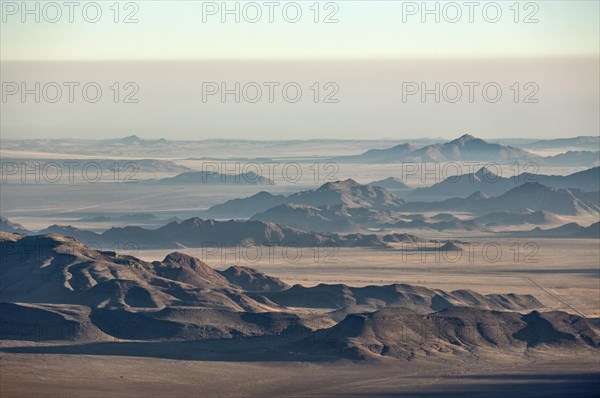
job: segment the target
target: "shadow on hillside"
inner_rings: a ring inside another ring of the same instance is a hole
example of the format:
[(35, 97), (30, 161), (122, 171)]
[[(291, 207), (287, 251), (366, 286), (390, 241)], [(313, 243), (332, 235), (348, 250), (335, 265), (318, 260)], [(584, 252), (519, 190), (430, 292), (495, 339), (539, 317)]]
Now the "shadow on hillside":
[(484, 396), (497, 397), (514, 397), (518, 396), (537, 397), (600, 397), (600, 369), (599, 372), (579, 373), (544, 374), (488, 374), (444, 376), (445, 381), (427, 385), (420, 389), (409, 389), (401, 391), (354, 393), (352, 397), (376, 397), (380, 398), (391, 397), (480, 397)]
[(289, 342), (281, 341), (271, 341), (267, 338), (261, 337), (257, 338), (223, 339), (188, 341), (123, 342), (97, 342), (77, 344), (53, 345), (35, 345), (20, 347), (6, 347), (0, 348), (0, 352), (13, 353), (40, 354), (96, 355), (147, 357), (155, 358), (181, 360), (241, 362), (301, 361), (326, 362), (342, 359), (338, 357), (306, 354), (288, 350)]

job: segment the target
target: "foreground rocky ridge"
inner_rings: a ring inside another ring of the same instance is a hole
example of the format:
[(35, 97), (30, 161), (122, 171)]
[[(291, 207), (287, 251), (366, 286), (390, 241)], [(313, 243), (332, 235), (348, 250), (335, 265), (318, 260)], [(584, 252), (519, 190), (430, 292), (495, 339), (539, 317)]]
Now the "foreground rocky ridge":
[(197, 342), (215, 352), (214, 341), (238, 341), (242, 354), (249, 344), (269, 344), (269, 355), (280, 357), (372, 359), (390, 357), (410, 360), (416, 356), (433, 356), (480, 355), (499, 350), (517, 355), (532, 349), (573, 350), (596, 350), (599, 346), (598, 334), (585, 318), (557, 311), (540, 313), (544, 306), (531, 295), (505, 294), (484, 295), (467, 290), (449, 292), (404, 284), (357, 287), (344, 285), (290, 286), (284, 282), (247, 267), (231, 267), (223, 271), (214, 270), (198, 259), (176, 252), (168, 255), (162, 261), (146, 262), (131, 256), (93, 250), (74, 239), (56, 235), (28, 236), (2, 233), (0, 237), (0, 249), (4, 260), (0, 268), (1, 334), (7, 340), (46, 341), (79, 341), (91, 344), (119, 341)]

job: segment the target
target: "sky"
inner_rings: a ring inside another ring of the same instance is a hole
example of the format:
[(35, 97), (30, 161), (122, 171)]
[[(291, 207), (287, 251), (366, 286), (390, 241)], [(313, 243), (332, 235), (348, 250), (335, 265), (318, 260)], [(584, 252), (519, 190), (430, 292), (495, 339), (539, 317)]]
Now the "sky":
[[(600, 38), (599, 1), (482, 1), (470, 8), (463, 2), (349, 1), (320, 1), (276, 2), (271, 9), (262, 2), (143, 1), (127, 2), (81, 2), (71, 11), (60, 2), (1, 2), (0, 47), (3, 88), (1, 138), (70, 137), (118, 137), (134, 133), (144, 137), (189, 139), (220, 138), (291, 139), (306, 138), (386, 138), (434, 136), (451, 138), (464, 131), (483, 137), (524, 137), (537, 138), (598, 134), (598, 77)], [(203, 102), (207, 83), (234, 87), (236, 82), (258, 84), (264, 92), (258, 103), (211, 95)], [(8, 82), (13, 87), (33, 87), (53, 82), (63, 87), (62, 97), (57, 102), (35, 101), (34, 96), (6, 95)], [(64, 82), (95, 83), (102, 88), (102, 100), (92, 104), (76, 96), (72, 102), (66, 99)], [(275, 82), (281, 87), (291, 82), (302, 89), (302, 100), (293, 104), (281, 98), (266, 100), (264, 82)], [(466, 82), (476, 82), (479, 88), (491, 83), (503, 90), (501, 100), (491, 103), (479, 93), (472, 102), (466, 99)], [(449, 89), (438, 103), (434, 96), (404, 95), (410, 87), (433, 88), (437, 83)], [(463, 95), (456, 104), (446, 98), (459, 85)], [(137, 103), (122, 103), (128, 93)], [(118, 103), (110, 102), (118, 90)], [(324, 103), (328, 95), (337, 102)]]
[[(3, 60), (178, 59), (277, 59), (411, 58), (547, 56), (597, 54), (600, 43), (598, 27), (599, 1), (521, 1), (516, 8), (514, 1), (478, 2), (479, 6), (465, 7), (463, 2), (424, 2), (387, 1), (350, 1), (320, 2), (316, 8), (313, 1), (283, 2), (271, 8), (264, 6), (264, 2), (221, 2), (185, 1), (149, 1), (121, 2), (118, 8), (118, 23), (114, 22), (116, 11), (110, 2), (99, 2), (101, 14), (96, 23), (86, 22), (96, 20), (96, 8), (79, 6), (72, 10), (73, 23), (69, 23), (69, 8), (60, 7), (61, 18), (57, 18), (57, 10), (39, 1), (39, 23), (35, 23), (35, 14), (25, 14), (20, 2), (3, 2), (1, 54)], [(225, 9), (234, 10), (237, 3), (239, 23), (235, 22), (235, 14), (224, 14)], [(434, 10), (439, 9), (437, 23), (435, 14), (422, 15), (424, 10)], [(32, 1), (28, 6), (31, 11), (35, 7)], [(302, 14), (296, 18), (298, 8)], [(273, 22), (268, 22), (271, 13)]]

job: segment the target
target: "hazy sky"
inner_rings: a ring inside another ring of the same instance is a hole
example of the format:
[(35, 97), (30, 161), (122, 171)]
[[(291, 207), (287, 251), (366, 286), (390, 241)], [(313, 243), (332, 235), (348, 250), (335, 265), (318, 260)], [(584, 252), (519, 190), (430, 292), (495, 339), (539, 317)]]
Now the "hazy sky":
[[(118, 137), (134, 133), (147, 138), (239, 138), (252, 139), (346, 138), (454, 137), (466, 132), (483, 137), (547, 137), (599, 134), (599, 1), (478, 2), (471, 9), (462, 2), (426, 2), (427, 10), (439, 9), (439, 23), (435, 14), (423, 14), (423, 2), (381, 1), (351, 1), (321, 2), (314, 6), (315, 1), (277, 2), (269, 22), (270, 8), (263, 2), (226, 2), (229, 11), (238, 6), (240, 21), (236, 23), (234, 14), (222, 14), (223, 2), (179, 1), (150, 1), (120, 2), (116, 9), (113, 1), (98, 2), (100, 11), (84, 2), (72, 10), (73, 23), (69, 22), (70, 9), (45, 2), (26, 2), (29, 13), (23, 13), (22, 2), (2, 2), (1, 47), (3, 93), (1, 130), (3, 138), (30, 137)], [(221, 100), (218, 94), (203, 98), (206, 82), (231, 86), (256, 82), (264, 91), (259, 102)], [(55, 82), (63, 88), (62, 96), (55, 102), (6, 94), (5, 83), (29, 87)], [(407, 83), (432, 88), (437, 83), (461, 86), (462, 98), (456, 103), (430, 95), (423, 100), (419, 93), (404, 98)], [(292, 81), (303, 89), (301, 101), (295, 104), (281, 99), (281, 87)], [(94, 104), (82, 100), (81, 87), (92, 81), (102, 88), (102, 99)], [(502, 99), (497, 102), (485, 101), (480, 92), (488, 82), (502, 88)], [(264, 82), (276, 82), (279, 86), (273, 103), (266, 99)], [(65, 81), (78, 83), (73, 103), (66, 99)], [(479, 87), (473, 102), (468, 101), (466, 82), (476, 83)], [(132, 92), (136, 103), (124, 103), (124, 97)], [(111, 102), (118, 82), (119, 103)], [(39, 22), (35, 22), (35, 3), (39, 3)], [(250, 23), (259, 9), (262, 15), (257, 23)], [(329, 93), (336, 102), (324, 103)], [(136, 23), (123, 23), (128, 18)]]
[[(427, 2), (427, 9), (439, 8), (440, 23), (435, 23), (435, 15), (425, 15), (426, 22), (422, 23), (422, 2), (384, 1), (343, 1), (319, 3), (318, 23), (314, 22), (315, 14), (314, 1), (299, 1), (301, 15), (296, 23), (286, 22), (295, 20), (298, 7), (282, 2), (272, 9), (273, 23), (269, 23), (269, 9), (259, 0), (259, 8), (248, 6), (247, 2), (228, 2), (227, 7), (233, 10), (238, 3), (240, 22), (235, 24), (235, 15), (225, 15), (227, 23), (222, 23), (222, 2), (182, 1), (137, 1), (127, 6), (122, 1), (118, 16), (119, 23), (114, 23), (115, 9), (109, 9), (113, 2), (101, 2), (101, 15), (97, 23), (89, 23), (84, 19), (83, 6), (73, 9), (73, 23), (69, 23), (69, 9), (61, 7), (61, 18), (55, 23), (48, 22), (56, 18), (57, 12), (53, 7), (43, 8), (44, 2), (40, 2), (40, 23), (34, 23), (34, 15), (22, 15), (22, 6), (15, 13), (4, 1), (1, 46), (3, 60), (22, 59), (54, 60), (59, 59), (131, 59), (316, 58), (359, 58), (466, 57), (494, 57), (597, 54), (599, 46), (599, 1), (521, 1), (516, 8), (513, 1), (481, 2), (471, 8), (464, 6), (464, 2)], [(96, 9), (88, 6), (85, 16), (94, 21)], [(257, 15), (258, 9), (262, 14), (257, 23), (250, 23)], [(127, 16), (138, 23), (122, 23)], [(499, 4), (501, 15), (496, 17), (497, 7), (489, 3)], [(335, 23), (323, 23), (325, 19), (339, 21)], [(447, 3), (459, 4), (458, 9)]]

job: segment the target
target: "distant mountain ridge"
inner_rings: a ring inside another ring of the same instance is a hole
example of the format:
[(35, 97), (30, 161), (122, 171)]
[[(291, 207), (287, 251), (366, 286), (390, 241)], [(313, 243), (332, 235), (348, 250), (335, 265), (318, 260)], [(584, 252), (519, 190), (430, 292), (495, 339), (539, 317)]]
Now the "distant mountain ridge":
[(558, 238), (562, 239), (569, 238), (596, 239), (600, 239), (600, 222), (597, 222), (587, 227), (584, 227), (576, 223), (569, 223), (555, 228), (545, 229), (538, 227), (533, 230), (513, 233), (514, 236), (527, 237), (550, 238)]
[[(532, 161), (541, 165), (555, 167), (575, 166), (586, 167), (597, 167), (600, 163), (598, 147), (600, 148), (596, 138), (596, 145), (593, 144), (595, 137), (582, 137), (571, 139), (567, 139), (563, 142), (549, 143), (549, 148), (562, 148), (561, 143), (567, 144), (572, 143), (575, 148), (580, 148), (584, 150), (571, 151), (551, 156), (540, 156), (517, 147), (498, 143), (492, 143), (465, 133), (459, 138), (443, 143), (435, 143), (420, 147), (409, 144), (400, 144), (390, 148), (380, 149), (371, 149), (359, 155), (339, 156), (330, 160), (343, 163), (373, 163), (378, 164), (401, 163), (437, 163), (461, 161), (481, 161), (500, 164), (511, 164), (515, 162), (527, 162)], [(529, 143), (528, 148), (543, 149), (544, 143)]]
[(387, 241), (394, 241), (395, 234), (382, 235), (357, 233), (345, 235), (327, 232), (309, 232), (288, 226), (256, 220), (244, 221), (224, 221), (206, 220), (198, 218), (191, 218), (180, 222), (173, 222), (157, 229), (145, 229), (141, 227), (117, 227), (111, 228), (101, 233), (78, 229), (71, 226), (64, 226), (54, 225), (36, 233), (41, 234), (58, 234), (75, 238), (93, 247), (112, 247), (117, 241), (122, 245), (136, 249), (169, 248), (212, 248), (242, 246), (283, 246), (304, 247), (365, 247), (384, 248), (388, 247)]
[(429, 187), (417, 188), (404, 195), (409, 198), (444, 197), (462, 197), (470, 195), (478, 191), (490, 196), (498, 196), (524, 183), (531, 182), (537, 182), (552, 188), (573, 188), (588, 192), (595, 192), (600, 191), (600, 167), (595, 167), (565, 176), (557, 175), (547, 175), (526, 172), (515, 176), (504, 176), (498, 175), (488, 167), (482, 167), (474, 173), (469, 173), (458, 176), (452, 176)]
[(27, 234), (31, 233), (31, 231), (27, 229), (22, 225), (18, 223), (13, 222), (6, 218), (0, 216), (0, 231), (3, 232), (12, 233)]
[(385, 210), (398, 209), (406, 202), (384, 188), (368, 185), (362, 185), (351, 179), (342, 181), (328, 182), (313, 190), (301, 191), (287, 196), (271, 194), (267, 192), (260, 192), (247, 198), (235, 199), (213, 206), (201, 214), (206, 217), (221, 218), (248, 218), (272, 208), (286, 203), (316, 207), (325, 206), (335, 206), (342, 205), (350, 208), (361, 207), (377, 210)]
[(538, 225), (557, 223), (561, 221), (554, 213), (543, 210), (536, 210), (538, 211), (519, 212), (505, 211), (490, 213), (475, 219), (477, 221), (487, 226), (510, 225), (535, 224)]
[(252, 171), (238, 174), (224, 174), (215, 172), (197, 171), (188, 171), (172, 177), (168, 177), (157, 180), (147, 180), (145, 183), (159, 184), (164, 185), (189, 185), (191, 184), (196, 185), (200, 184), (211, 185), (275, 185), (274, 181), (266, 177), (264, 177)]
[[(455, 196), (445, 200), (432, 202), (404, 201), (383, 188), (375, 195), (364, 195), (365, 189), (357, 190), (359, 184), (348, 181), (327, 184), (314, 191), (305, 191), (287, 196), (280, 195), (276, 196), (265, 192), (243, 199), (235, 199), (209, 209), (208, 214), (222, 217), (247, 216), (252, 211), (257, 211), (250, 218), (318, 232), (358, 232), (367, 228), (419, 228), (442, 231), (449, 230), (488, 231), (487, 225), (492, 226), (528, 224), (543, 225), (561, 222), (559, 215), (599, 214), (600, 210), (600, 192), (583, 192), (579, 190), (548, 187), (538, 182), (515, 183), (512, 178), (501, 178), (484, 168), (475, 173), (463, 176), (456, 182), (446, 181), (429, 188), (424, 188), (422, 192), (451, 192), (457, 186), (459, 192), (472, 185), (476, 188), (481, 187), (490, 193), (500, 191), (500, 195), (491, 195), (477, 190), (466, 197)], [(535, 177), (559, 185), (576, 185), (593, 189), (597, 183), (594, 178), (599, 176), (600, 167), (565, 176), (535, 176), (524, 174), (519, 177), (524, 180)], [(471, 213), (475, 218), (467, 220), (451, 216), (439, 218), (405, 214), (435, 211), (446, 212), (457, 211)], [(318, 193), (334, 188), (337, 193), (334, 201), (325, 201)], [(354, 194), (347, 187), (352, 186), (359, 195)], [(239, 211), (241, 207), (248, 211)]]
[(503, 163), (518, 160), (530, 159), (536, 155), (518, 148), (495, 143), (490, 143), (469, 134), (465, 134), (458, 138), (442, 144), (432, 144), (419, 148), (409, 144), (402, 144), (386, 149), (373, 149), (359, 155), (340, 157), (336, 157), (334, 161), (346, 162), (369, 163), (427, 162), (468, 161), (484, 161)]
[(583, 213), (592, 214), (598, 214), (600, 210), (597, 193), (585, 193), (575, 189), (563, 189), (551, 188), (537, 182), (527, 182), (508, 191), (499, 196), (491, 197), (478, 191), (465, 198), (453, 198), (435, 202), (409, 202), (402, 208), (406, 211), (414, 211), (418, 212), (429, 211), (465, 211), (482, 214), (486, 212), (511, 211), (545, 210), (561, 215), (575, 215)]
[(595, 167), (600, 165), (600, 151), (575, 151), (569, 150), (569, 151), (552, 156), (541, 157), (539, 158), (534, 158), (532, 161), (542, 166), (559, 167)]
[(411, 188), (408, 185), (398, 178), (393, 177), (389, 177), (382, 180), (373, 181), (367, 184), (367, 185), (384, 188), (390, 190), (406, 190)]
[(600, 136), (580, 136), (576, 137), (562, 138), (535, 141), (524, 145), (525, 147), (533, 149), (552, 149), (575, 148), (585, 150), (597, 150), (600, 146)]
[(113, 242), (133, 242), (138, 248), (177, 248), (188, 247), (193, 248), (244, 245), (254, 246), (295, 244), (308, 247), (331, 244), (336, 244), (337, 235), (328, 236), (309, 233), (289, 227), (258, 221), (223, 221), (205, 220), (198, 218), (190, 218), (179, 223), (173, 222), (155, 230), (136, 227), (112, 228), (100, 234), (67, 226), (51, 226), (39, 233), (56, 233), (73, 237), (86, 243), (104, 246)]
[[(339, 234), (327, 229), (322, 232), (312, 230), (306, 231), (286, 225), (282, 225), (260, 220), (238, 221), (226, 221), (204, 220), (197, 217), (181, 221), (175, 221), (156, 229), (146, 229), (138, 226), (114, 227), (100, 233), (76, 228), (72, 226), (53, 225), (38, 232), (23, 230), (18, 234), (31, 235), (56, 234), (76, 239), (92, 248), (117, 248), (125, 252), (134, 252), (140, 249), (163, 249), (202, 248), (208, 251), (225, 247), (255, 247), (266, 246), (319, 247), (333, 250), (342, 247), (363, 247), (385, 249), (391, 248), (390, 243), (441, 242), (437, 240), (432, 241), (407, 233), (389, 233), (385, 234), (359, 233)], [(0, 228), (3, 233), (14, 233)]]
[(389, 211), (380, 211), (363, 208), (349, 208), (341, 205), (335, 206), (324, 206), (316, 207), (286, 203), (254, 215), (251, 219), (286, 224), (297, 228), (319, 232), (335, 231), (340, 232), (360, 231), (369, 228), (427, 229), (440, 231), (445, 230), (473, 230), (486, 231), (485, 227), (476, 221), (468, 220), (461, 220), (455, 217), (444, 219), (438, 219), (434, 216), (430, 218), (418, 215), (408, 215), (401, 213)]

